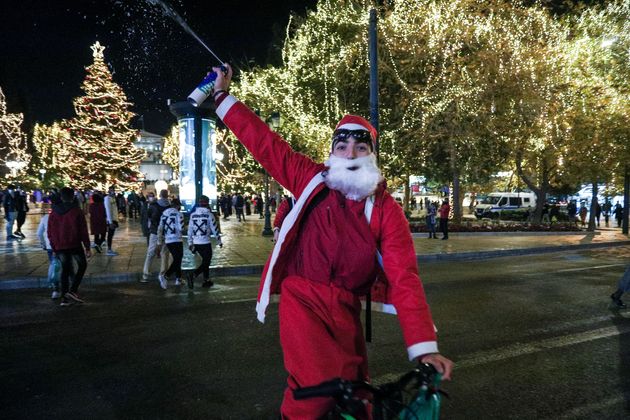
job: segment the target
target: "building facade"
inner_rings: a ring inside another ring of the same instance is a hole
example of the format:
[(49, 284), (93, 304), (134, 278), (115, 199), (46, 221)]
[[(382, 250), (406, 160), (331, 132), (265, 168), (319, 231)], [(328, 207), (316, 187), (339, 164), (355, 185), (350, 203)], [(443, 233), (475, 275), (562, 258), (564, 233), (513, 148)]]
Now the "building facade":
[(172, 168), (163, 162), (162, 156), (164, 144), (164, 137), (144, 130), (139, 130), (137, 138), (135, 142), (135, 146), (142, 149), (147, 153), (141, 164), (139, 170), (144, 175), (144, 181), (153, 181), (164, 180), (168, 182), (172, 179), (173, 173)]

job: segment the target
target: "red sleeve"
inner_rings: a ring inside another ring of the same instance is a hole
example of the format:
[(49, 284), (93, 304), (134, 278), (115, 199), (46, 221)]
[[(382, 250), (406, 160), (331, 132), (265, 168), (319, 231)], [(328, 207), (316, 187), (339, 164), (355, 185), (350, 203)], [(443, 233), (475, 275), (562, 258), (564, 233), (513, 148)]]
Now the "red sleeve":
[(391, 290), (390, 296), (398, 314), (405, 342), (408, 347), (419, 343), (436, 341), (435, 329), (422, 284), (418, 275), (416, 254), (407, 220), (404, 215), (403, 210), (390, 195), (386, 194), (383, 201), (383, 217), (381, 221), (381, 237), (380, 248), (382, 255), (384, 268)]
[(289, 212), (290, 211), (288, 201), (289, 200), (283, 199), (277, 209), (276, 216), (274, 220), (273, 226), (279, 228), (280, 228), (283, 222), (283, 221)]
[[(308, 183), (316, 174), (324, 169), (324, 165), (315, 163), (312, 159), (293, 150), (287, 142), (274, 132), (252, 111), (239, 101), (230, 105), (223, 118), (223, 122), (235, 135), (242, 144), (251, 152), (253, 156), (269, 173), (272, 177), (296, 197), (300, 195)], [(231, 102), (235, 99), (229, 95), (223, 98), (219, 94), (220, 103), (225, 106), (225, 102)], [(221, 115), (219, 108), (216, 113)]]

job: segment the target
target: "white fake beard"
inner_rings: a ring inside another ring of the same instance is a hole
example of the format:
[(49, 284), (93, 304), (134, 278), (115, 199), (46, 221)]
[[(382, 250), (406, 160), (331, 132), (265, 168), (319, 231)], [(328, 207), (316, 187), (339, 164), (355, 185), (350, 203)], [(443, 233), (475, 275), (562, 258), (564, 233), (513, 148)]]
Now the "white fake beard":
[(328, 168), (325, 178), (325, 184), (330, 188), (342, 192), (346, 198), (356, 201), (360, 201), (374, 193), (378, 185), (383, 179), (380, 171), (376, 164), (376, 158), (373, 153), (368, 156), (352, 159), (343, 158), (331, 155), (325, 164)]

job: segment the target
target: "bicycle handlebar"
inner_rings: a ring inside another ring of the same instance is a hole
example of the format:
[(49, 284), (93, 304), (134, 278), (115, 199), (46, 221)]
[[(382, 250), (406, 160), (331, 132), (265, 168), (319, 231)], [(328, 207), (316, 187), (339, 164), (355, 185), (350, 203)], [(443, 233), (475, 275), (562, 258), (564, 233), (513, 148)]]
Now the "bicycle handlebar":
[(376, 387), (364, 381), (350, 381), (338, 378), (323, 382), (314, 386), (300, 388), (293, 390), (294, 399), (298, 400), (319, 397), (329, 397), (338, 398), (345, 394), (351, 396), (354, 390), (364, 389), (377, 394), (382, 394), (388, 388), (394, 386), (399, 389), (407, 385), (411, 380), (416, 379), (426, 384), (430, 383), (432, 378), (437, 372), (433, 366), (422, 362), (418, 367), (403, 375), (399, 380), (394, 383), (384, 385), (380, 387)]
[(321, 383), (318, 385), (296, 389), (292, 392), (296, 400), (306, 399), (316, 397), (334, 397), (342, 394), (347, 387), (347, 382), (340, 378), (338, 378)]

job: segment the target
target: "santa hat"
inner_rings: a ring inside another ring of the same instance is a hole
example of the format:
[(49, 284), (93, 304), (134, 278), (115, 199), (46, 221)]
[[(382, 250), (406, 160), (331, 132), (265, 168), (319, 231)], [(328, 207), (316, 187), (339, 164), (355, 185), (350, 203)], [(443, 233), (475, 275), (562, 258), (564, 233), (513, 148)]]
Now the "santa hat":
[(375, 150), (376, 145), (377, 131), (370, 123), (371, 122), (360, 116), (347, 114), (339, 122), (335, 128), (335, 130), (343, 129), (350, 130), (364, 130), (369, 132), (372, 140), (372, 150)]

